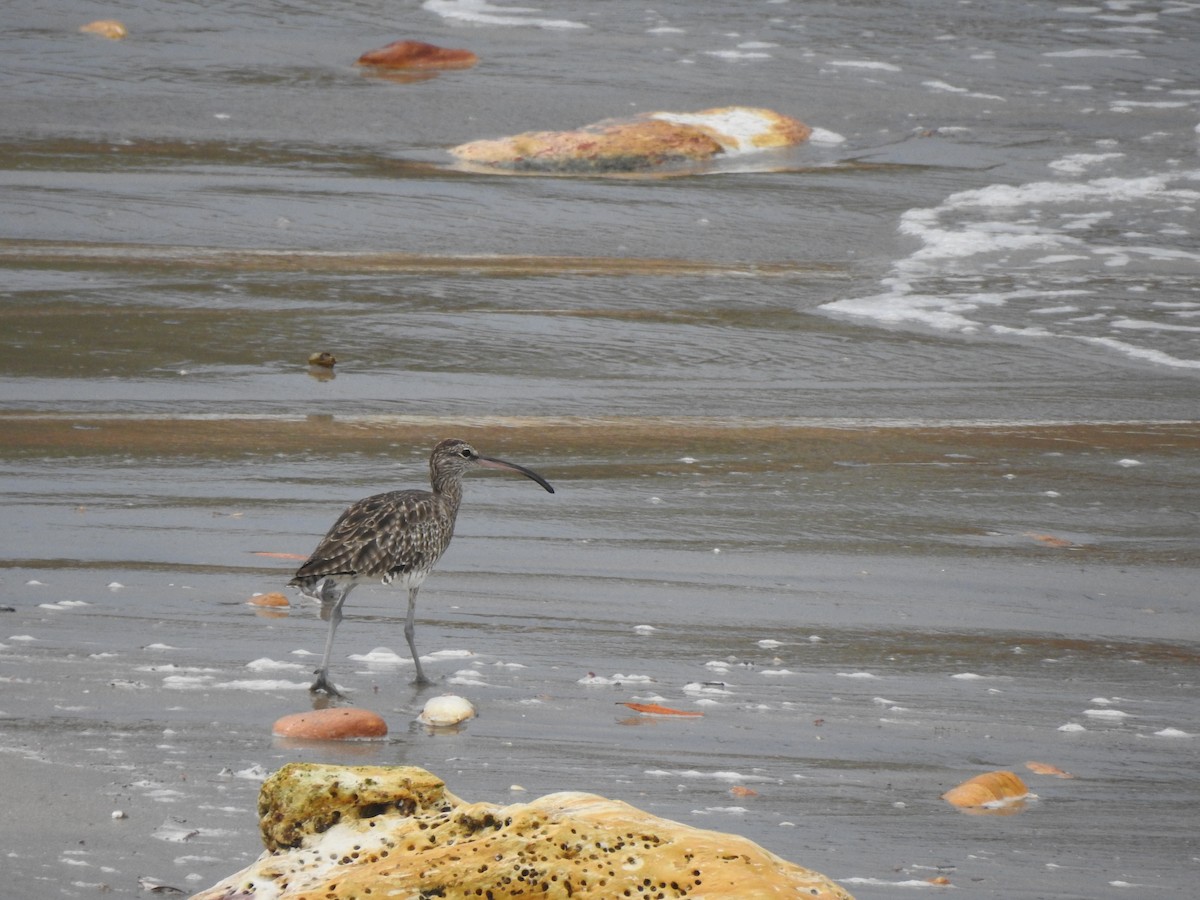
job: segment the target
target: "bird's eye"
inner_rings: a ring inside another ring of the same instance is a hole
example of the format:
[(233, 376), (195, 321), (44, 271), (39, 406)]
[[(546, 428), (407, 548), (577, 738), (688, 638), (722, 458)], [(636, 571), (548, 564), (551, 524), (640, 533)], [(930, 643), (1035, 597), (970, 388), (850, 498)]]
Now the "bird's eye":
[(464, 447), (460, 452), (460, 454), (463, 458), (468, 459), (472, 458), (472, 452), (470, 448)]

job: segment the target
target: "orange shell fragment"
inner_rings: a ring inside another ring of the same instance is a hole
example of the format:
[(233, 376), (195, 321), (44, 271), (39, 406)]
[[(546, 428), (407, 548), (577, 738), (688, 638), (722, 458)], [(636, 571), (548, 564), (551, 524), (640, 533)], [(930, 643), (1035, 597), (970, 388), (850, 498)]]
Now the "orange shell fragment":
[(621, 704), (635, 711), (648, 715), (695, 717), (702, 717), (703, 713), (695, 711), (687, 711), (675, 709), (655, 704), (643, 704), (631, 702)]
[(1077, 546), (1074, 542), (1067, 539), (1047, 534), (1042, 534), (1030, 532), (1026, 532), (1025, 536), (1037, 541), (1048, 547), (1059, 548), (1068, 548)]
[(118, 20), (97, 20), (84, 25), (79, 28), (79, 32), (94, 34), (114, 40), (125, 38), (128, 34), (126, 27)]
[(1029, 789), (1016, 773), (1001, 770), (985, 773), (974, 777), (943, 793), (942, 798), (956, 807), (969, 808), (1010, 804), (1029, 796)]
[(1027, 769), (1036, 774), (1043, 775), (1049, 775), (1061, 778), (1075, 778), (1073, 774), (1069, 773), (1054, 765), (1033, 761), (1029, 761), (1025, 763)]
[(258, 607), (268, 607), (272, 608), (283, 607), (287, 607), (290, 605), (287, 597), (281, 593), (275, 592), (270, 593), (258, 594), (251, 597), (247, 604)]

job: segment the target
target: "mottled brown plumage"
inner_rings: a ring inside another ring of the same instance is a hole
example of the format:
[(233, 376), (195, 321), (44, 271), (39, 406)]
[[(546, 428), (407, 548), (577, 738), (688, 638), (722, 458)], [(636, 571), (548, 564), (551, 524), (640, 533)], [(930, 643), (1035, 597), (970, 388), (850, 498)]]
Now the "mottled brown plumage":
[(416, 597), (419, 587), (449, 545), (462, 495), (462, 478), (470, 469), (478, 466), (519, 472), (553, 493), (553, 487), (537, 473), (516, 464), (479, 455), (468, 442), (451, 438), (436, 445), (430, 457), (431, 490), (401, 490), (370, 496), (351, 505), (339, 518), (288, 584), (298, 587), (303, 594), (322, 603), (321, 616), (330, 623), (323, 659), (311, 691), (339, 695), (327, 678), (333, 641), (344, 602), (353, 587), (363, 583), (397, 583), (408, 589), (409, 606), (404, 633), (414, 660), (417, 683), (426, 682), (414, 641)]

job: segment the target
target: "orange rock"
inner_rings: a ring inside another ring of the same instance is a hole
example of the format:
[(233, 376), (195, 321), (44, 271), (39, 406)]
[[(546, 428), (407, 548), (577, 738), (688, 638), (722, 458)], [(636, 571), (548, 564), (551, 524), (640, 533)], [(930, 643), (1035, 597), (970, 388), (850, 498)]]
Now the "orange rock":
[(256, 594), (250, 598), (247, 604), (258, 607), (268, 607), (272, 608), (285, 607), (289, 607), (289, 601), (287, 597), (281, 593), (275, 592), (263, 594)]
[(347, 740), (385, 737), (388, 731), (386, 723), (378, 714), (368, 710), (350, 707), (339, 707), (322, 709), (288, 715), (277, 720), (273, 727), (273, 735), (280, 737), (307, 740)]
[(463, 69), (472, 67), (478, 63), (477, 54), (465, 49), (450, 49), (415, 40), (398, 40), (380, 48), (364, 53), (357, 61), (357, 65), (387, 68), (414, 69)]
[(1020, 777), (1010, 771), (993, 771), (976, 776), (945, 792), (941, 798), (959, 808), (998, 807), (1014, 803), (1030, 796), (1029, 790)]
[(80, 27), (80, 32), (94, 34), (114, 40), (125, 38), (128, 34), (126, 27), (118, 20), (97, 20)]

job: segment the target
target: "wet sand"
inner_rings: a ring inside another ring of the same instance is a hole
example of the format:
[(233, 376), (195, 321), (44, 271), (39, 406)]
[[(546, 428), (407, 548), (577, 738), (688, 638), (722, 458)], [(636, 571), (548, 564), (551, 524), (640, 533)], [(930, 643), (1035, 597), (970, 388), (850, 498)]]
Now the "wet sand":
[[(1187, 897), (1194, 873), (1191, 767), (1198, 738), (1195, 548), (1185, 537), (1194, 490), (1195, 427), (1176, 425), (1019, 426), (934, 429), (747, 428), (732, 435), (710, 425), (545, 423), (539, 429), (482, 423), (463, 432), (495, 453), (537, 467), (559, 490), (549, 499), (504, 476), (470, 478), (456, 542), (421, 592), (417, 639), (434, 686), (416, 690), (402, 637), (403, 597), (386, 587), (356, 591), (336, 645), (332, 680), (389, 721), (389, 739), (361, 744), (301, 745), (271, 738), (273, 720), (312, 706), (307, 689), (325, 628), (307, 605), (274, 615), (245, 605), (255, 591), (281, 590), (294, 563), (269, 554), (307, 552), (347, 494), (367, 494), (379, 477), (419, 484), (422, 461), (415, 448), (399, 474), (385, 459), (394, 440), (418, 449), (435, 422), (369, 419), (347, 423), (348, 442), (328, 464), (306, 447), (298, 422), (70, 419), (77, 441), (68, 457), (55, 448), (67, 423), (50, 416), (9, 419), (9, 492), (29, 530), (13, 537), (0, 622), (4, 788), (18, 810), (5, 837), (14, 896), (137, 896), (142, 875), (193, 893), (245, 864), (259, 852), (254, 807), (260, 778), (288, 760), (423, 765), (464, 798), (504, 803), (559, 790), (591, 790), (693, 825), (737, 832), (844, 883), (858, 898), (888, 898), (938, 876), (978, 897), (1116, 897), (1139, 891)], [(988, 769), (1014, 769), (1038, 796), (1013, 816), (964, 816), (938, 798), (949, 786)], [(432, 732), (414, 722), (426, 698), (448, 690), (470, 698), (481, 714), (457, 731)], [(624, 702), (656, 703), (704, 715), (680, 720), (638, 716)], [(1066, 780), (1028, 772), (1028, 760), (1053, 764), (1077, 776)], [(249, 451), (266, 426), (280, 452), (264, 458)]]

